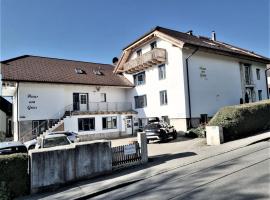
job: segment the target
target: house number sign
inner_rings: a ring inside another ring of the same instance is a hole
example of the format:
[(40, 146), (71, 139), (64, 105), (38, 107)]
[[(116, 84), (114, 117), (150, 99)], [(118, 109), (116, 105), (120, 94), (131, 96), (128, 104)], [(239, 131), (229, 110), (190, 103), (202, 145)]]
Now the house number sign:
[(28, 104), (27, 108), (28, 110), (32, 110), (35, 109), (33, 110), (37, 109), (36, 102), (36, 101), (38, 98), (38, 96), (36, 95), (28, 94), (27, 96), (28, 100)]
[(132, 144), (124, 146), (124, 154), (126, 155), (135, 154), (136, 152), (136, 148), (135, 144)]

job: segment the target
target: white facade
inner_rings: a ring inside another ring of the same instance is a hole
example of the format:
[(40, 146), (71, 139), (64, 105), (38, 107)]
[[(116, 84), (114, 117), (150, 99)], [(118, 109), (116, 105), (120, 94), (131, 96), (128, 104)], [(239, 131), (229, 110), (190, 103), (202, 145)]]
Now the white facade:
[[(165, 64), (166, 68), (166, 78), (163, 80), (159, 80), (158, 65), (153, 66), (132, 74), (125, 73), (124, 75), (134, 84), (133, 76), (144, 71), (145, 73), (145, 84), (139, 85), (128, 91), (127, 96), (128, 100), (133, 102), (133, 107), (138, 113), (137, 117), (142, 119), (150, 117), (157, 117), (168, 116), (173, 125), (179, 130), (187, 130), (187, 125), (186, 120), (190, 115), (189, 111), (188, 88), (188, 82), (187, 77), (189, 77), (190, 100), (191, 114), (191, 119), (197, 121), (193, 124), (198, 124), (202, 114), (207, 114), (208, 117), (211, 117), (217, 112), (219, 108), (230, 105), (240, 104), (240, 99), (245, 99), (245, 88), (243, 88), (242, 83), (244, 76), (241, 72), (242, 63), (251, 65), (251, 76), (253, 84), (254, 96), (254, 101), (259, 101), (259, 92), (260, 90), (262, 99), (267, 99), (267, 95), (264, 71), (267, 65), (247, 60), (245, 60), (234, 57), (209, 53), (199, 50), (191, 56), (195, 49), (189, 50), (178, 47), (167, 41), (157, 38), (146, 43), (132, 50), (130, 57), (126, 62), (137, 58), (137, 52), (140, 48), (143, 54), (151, 50), (150, 44), (155, 40), (158, 48), (166, 49), (167, 55)], [(134, 96), (146, 95), (147, 99), (147, 107), (137, 109), (134, 107), (135, 103)], [(159, 92), (166, 89), (167, 93), (168, 105), (161, 105)], [(186, 66), (186, 60), (189, 56), (188, 63), (189, 75), (187, 75)], [(256, 69), (259, 69), (259, 80), (257, 77)]]

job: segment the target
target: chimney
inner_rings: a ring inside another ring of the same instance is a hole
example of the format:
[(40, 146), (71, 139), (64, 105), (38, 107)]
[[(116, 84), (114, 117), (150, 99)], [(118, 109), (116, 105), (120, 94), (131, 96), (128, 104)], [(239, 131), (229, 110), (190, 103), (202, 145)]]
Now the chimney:
[(193, 30), (188, 30), (190, 31), (186, 32), (187, 34), (192, 35), (193, 35)]
[(212, 31), (211, 38), (213, 41), (216, 41), (216, 32), (214, 31)]
[(118, 58), (116, 57), (115, 56), (112, 60), (113, 65), (115, 65), (116, 66), (118, 62)]

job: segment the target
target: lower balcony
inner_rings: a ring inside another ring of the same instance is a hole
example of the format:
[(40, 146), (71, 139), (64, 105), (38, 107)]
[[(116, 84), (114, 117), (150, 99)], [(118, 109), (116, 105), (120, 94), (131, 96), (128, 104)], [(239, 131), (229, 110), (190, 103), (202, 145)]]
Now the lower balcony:
[(151, 67), (155, 65), (162, 64), (166, 62), (166, 50), (164, 49), (158, 48), (154, 48), (154, 49), (140, 56), (125, 63), (123, 66), (126, 73), (135, 73), (143, 70), (147, 68)]
[(75, 103), (69, 106), (65, 109), (65, 114), (66, 116), (71, 115), (75, 115), (94, 114), (111, 114), (130, 113), (132, 114), (136, 112), (132, 110), (132, 103), (130, 102), (88, 102), (84, 103), (78, 102), (79, 103)]

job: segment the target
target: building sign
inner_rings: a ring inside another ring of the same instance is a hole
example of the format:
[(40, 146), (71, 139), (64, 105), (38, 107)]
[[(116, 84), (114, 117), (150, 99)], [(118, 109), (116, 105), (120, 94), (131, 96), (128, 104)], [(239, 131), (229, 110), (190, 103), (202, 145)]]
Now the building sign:
[(124, 148), (124, 154), (126, 155), (135, 154), (136, 152), (136, 148), (135, 144), (131, 144), (129, 145), (125, 145)]
[(36, 101), (38, 100), (38, 96), (36, 95), (29, 94), (27, 95), (28, 101), (27, 109), (30, 110), (36, 110), (37, 108)]
[(206, 67), (200, 66), (199, 70), (200, 68), (200, 78), (204, 80), (207, 80)]

